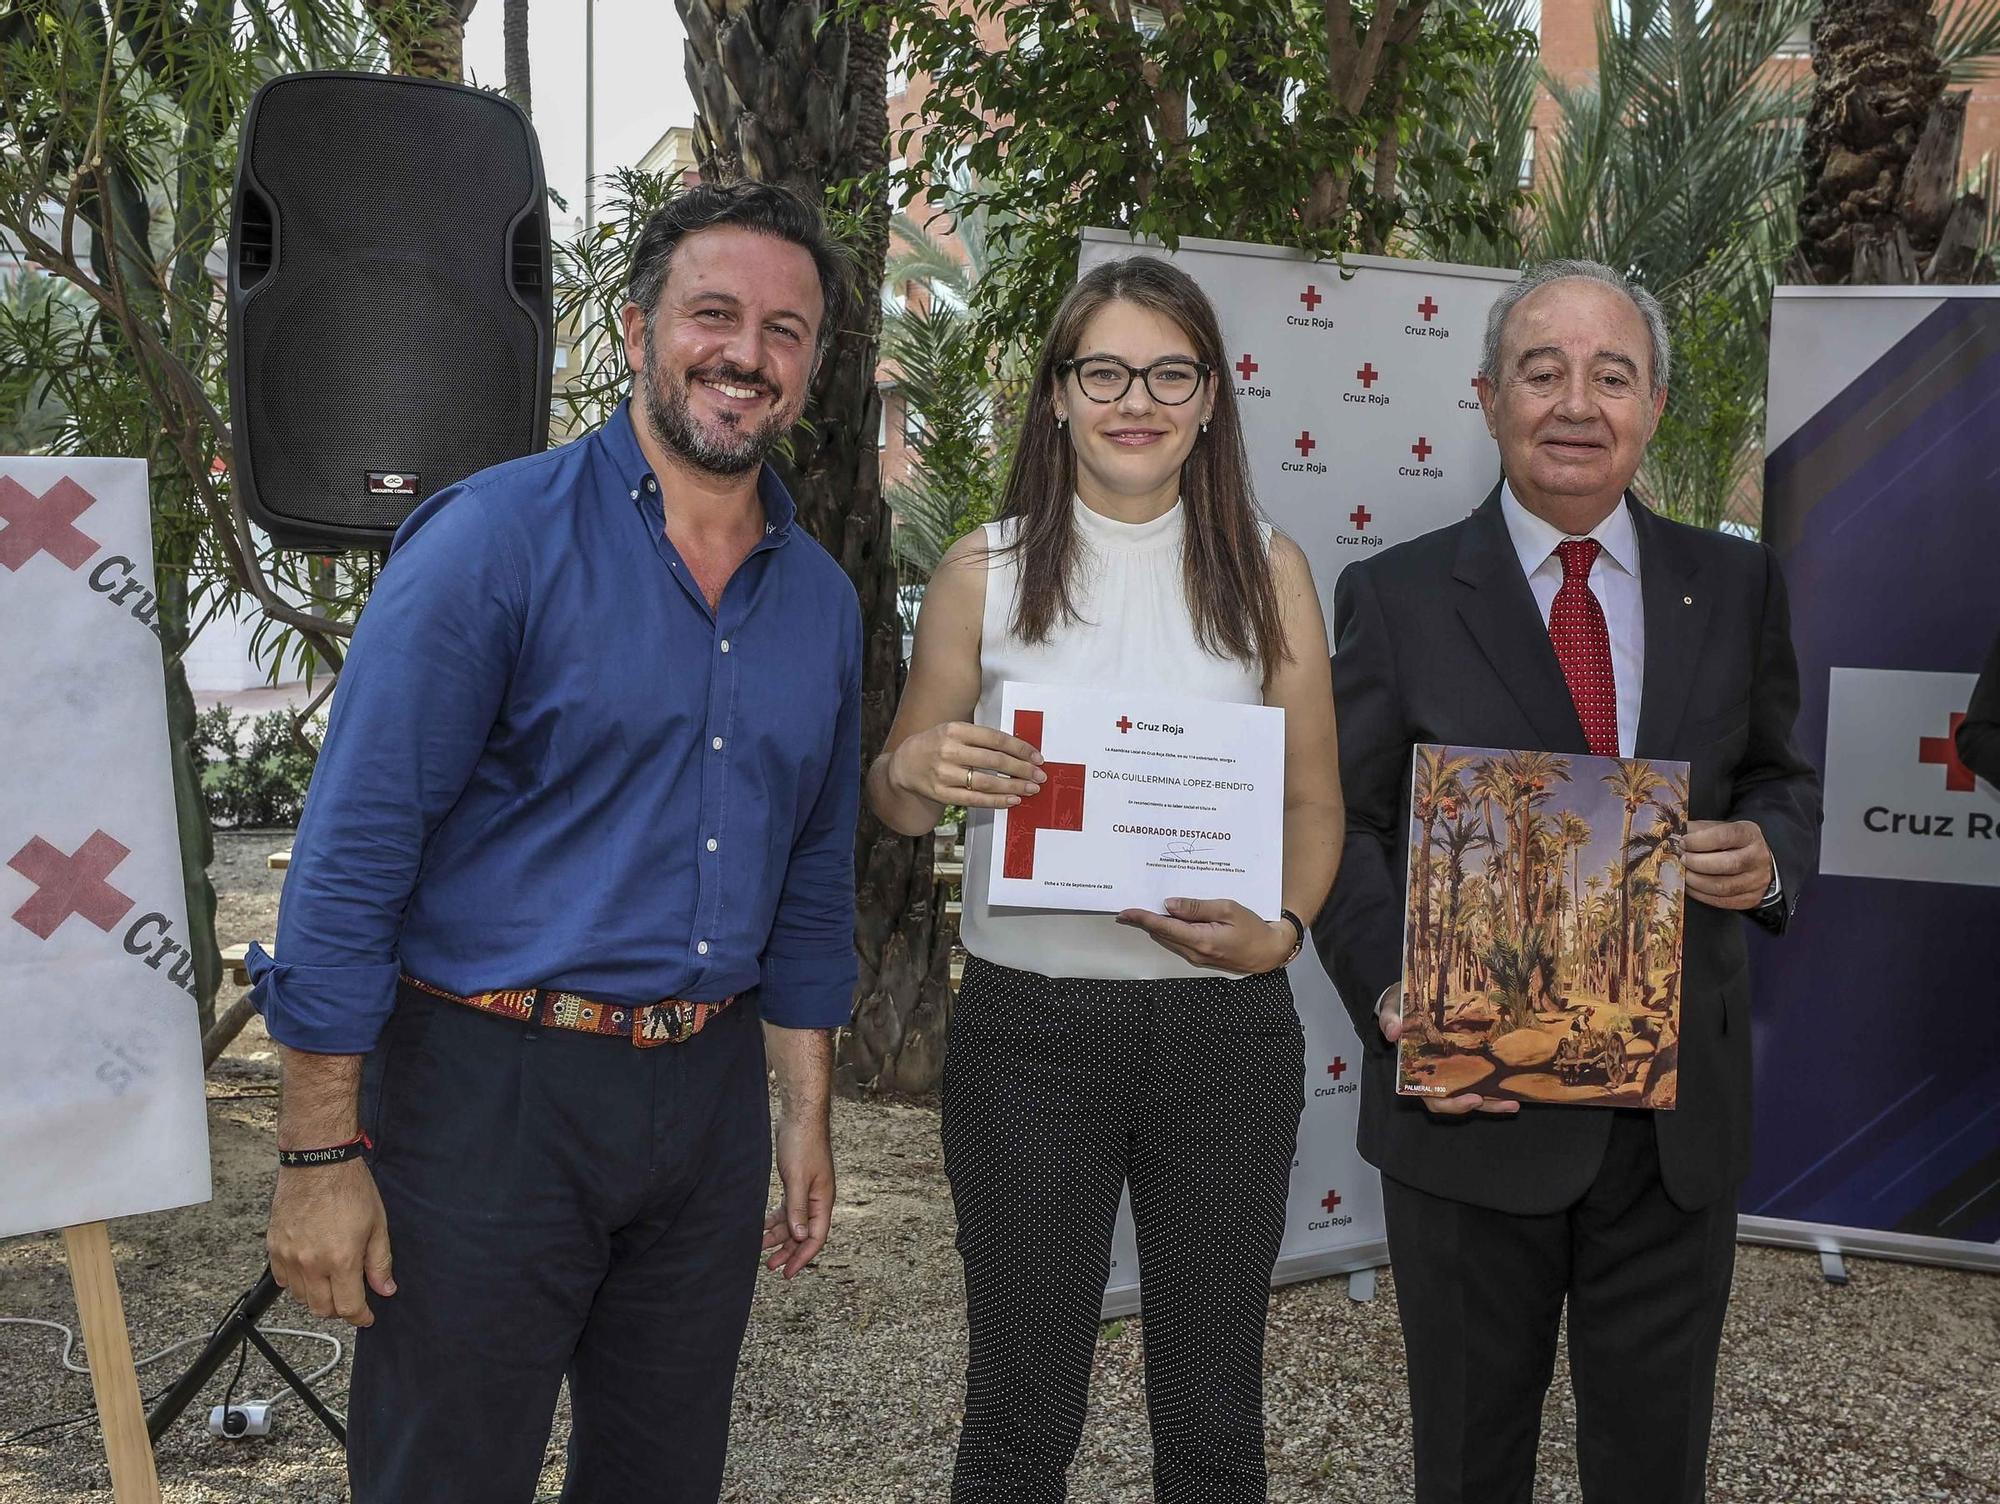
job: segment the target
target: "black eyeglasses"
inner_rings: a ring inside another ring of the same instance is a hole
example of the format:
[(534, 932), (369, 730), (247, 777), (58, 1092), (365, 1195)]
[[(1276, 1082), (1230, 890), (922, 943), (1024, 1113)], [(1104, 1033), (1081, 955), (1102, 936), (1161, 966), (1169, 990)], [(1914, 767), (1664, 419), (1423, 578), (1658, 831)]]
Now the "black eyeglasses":
[(1062, 378), (1074, 373), (1081, 392), (1090, 400), (1104, 405), (1123, 399), (1135, 379), (1143, 379), (1152, 398), (1161, 405), (1179, 406), (1198, 394), (1213, 370), (1209, 363), (1180, 357), (1163, 358), (1143, 367), (1134, 367), (1112, 356), (1065, 360), (1055, 368)]

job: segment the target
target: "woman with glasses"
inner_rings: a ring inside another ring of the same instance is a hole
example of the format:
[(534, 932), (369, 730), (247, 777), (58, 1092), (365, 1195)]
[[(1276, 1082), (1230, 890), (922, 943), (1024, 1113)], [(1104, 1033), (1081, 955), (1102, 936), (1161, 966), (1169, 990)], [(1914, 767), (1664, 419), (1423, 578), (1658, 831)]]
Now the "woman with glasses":
[[(999, 520), (957, 542), (931, 577), (898, 718), (866, 781), (872, 808), (895, 830), (920, 835), (953, 803), (970, 809), (962, 937), (969, 956), (953, 1019), (943, 1087), (943, 1142), (966, 1278), (970, 1340), (966, 1410), (951, 1494), (953, 1504), (1059, 1502), (1080, 1435), (1118, 1204), (1129, 1181), (1138, 1239), (1149, 1410), (1159, 1504), (1229, 1504), (1266, 1499), (1261, 1372), (1269, 1279), (1279, 1250), (1303, 1089), (1303, 1038), (1285, 969), (1333, 882), (1343, 832), (1327, 644), (1316, 588), (1302, 552), (1258, 515), (1215, 312), (1193, 280), (1161, 259), (1135, 257), (1093, 268), (1065, 298), (1039, 362)], [(1281, 706), (1287, 711), (1282, 913), (1254, 914), (1236, 902), (1169, 900), (1164, 913), (1089, 914), (988, 906), (994, 810), (1035, 798), (1044, 780), (1035, 748), (997, 730), (1003, 684), (1011, 679)]]

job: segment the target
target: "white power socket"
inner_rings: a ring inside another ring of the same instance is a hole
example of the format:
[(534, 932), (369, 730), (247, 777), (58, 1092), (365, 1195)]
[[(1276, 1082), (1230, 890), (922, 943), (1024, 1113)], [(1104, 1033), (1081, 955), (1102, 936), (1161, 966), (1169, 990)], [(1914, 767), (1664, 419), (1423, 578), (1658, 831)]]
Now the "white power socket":
[(219, 1438), (232, 1439), (268, 1436), (271, 1429), (271, 1403), (263, 1401), (251, 1401), (226, 1407), (216, 1406), (211, 1410), (208, 1424), (211, 1434)]

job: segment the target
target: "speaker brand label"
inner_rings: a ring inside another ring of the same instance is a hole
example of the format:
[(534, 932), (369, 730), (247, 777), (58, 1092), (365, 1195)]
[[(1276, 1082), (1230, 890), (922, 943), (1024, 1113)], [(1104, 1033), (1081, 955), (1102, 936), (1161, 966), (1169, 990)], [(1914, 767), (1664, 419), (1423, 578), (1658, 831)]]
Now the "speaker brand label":
[(369, 495), (398, 496), (415, 496), (419, 489), (419, 478), (417, 474), (408, 472), (371, 471), (366, 474), (366, 488)]

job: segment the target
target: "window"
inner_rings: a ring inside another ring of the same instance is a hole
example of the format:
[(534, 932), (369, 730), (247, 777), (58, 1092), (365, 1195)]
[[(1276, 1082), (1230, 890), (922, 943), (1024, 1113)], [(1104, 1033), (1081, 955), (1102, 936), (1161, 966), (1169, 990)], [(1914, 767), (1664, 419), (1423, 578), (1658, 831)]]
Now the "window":
[(1535, 127), (1529, 126), (1523, 133), (1523, 149), (1517, 179), (1519, 186), (1526, 187), (1532, 184), (1537, 131)]

